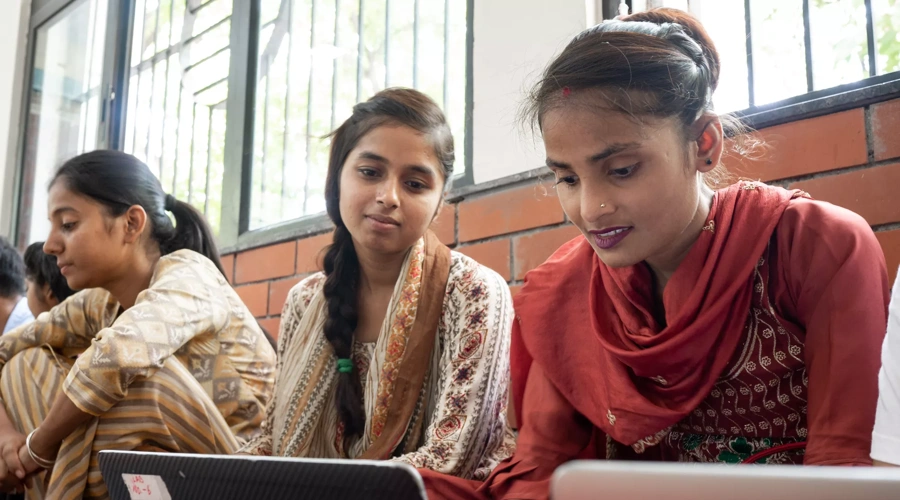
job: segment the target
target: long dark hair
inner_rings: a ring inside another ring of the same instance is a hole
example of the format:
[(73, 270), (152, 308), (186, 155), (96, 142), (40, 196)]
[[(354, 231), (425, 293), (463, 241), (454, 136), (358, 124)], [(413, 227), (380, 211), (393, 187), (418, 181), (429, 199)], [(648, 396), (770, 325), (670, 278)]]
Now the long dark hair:
[[(367, 101), (354, 106), (352, 115), (331, 134), (331, 145), (325, 191), (327, 213), (335, 226), (333, 240), (324, 257), (324, 270), (326, 277), (323, 291), (327, 304), (327, 315), (324, 325), (324, 333), (338, 358), (352, 358), (353, 334), (358, 324), (358, 290), (360, 275), (360, 267), (350, 234), (340, 215), (340, 180), (344, 162), (362, 137), (379, 126), (390, 124), (404, 125), (423, 133), (430, 141), (443, 170), (445, 187), (449, 184), (455, 158), (453, 138), (442, 111), (429, 97), (413, 89), (394, 88), (381, 91)], [(339, 374), (336, 397), (337, 410), (347, 438), (361, 435), (365, 427), (365, 416), (362, 391), (358, 373), (354, 365), (352, 372)]]
[[(662, 8), (634, 14), (621, 20), (605, 21), (578, 34), (549, 65), (532, 91), (523, 110), (524, 120), (540, 127), (541, 120), (547, 111), (565, 104), (574, 91), (595, 89), (613, 108), (633, 116), (678, 117), (684, 133), (705, 112), (713, 112), (712, 97), (718, 83), (720, 68), (720, 58), (712, 40), (698, 20), (689, 14), (676, 9)], [(748, 129), (731, 116), (720, 116), (726, 136), (741, 137), (732, 143), (739, 153), (748, 152), (759, 144), (756, 138), (743, 135)], [(684, 134), (686, 141), (695, 139)]]
[(75, 293), (68, 285), (65, 277), (61, 275), (55, 255), (47, 254), (43, 251), (44, 242), (35, 242), (28, 246), (24, 254), (24, 259), (26, 271), (26, 275), (32, 282), (41, 287), (48, 285), (53, 295), (58, 302), (62, 302)]
[[(130, 154), (114, 150), (97, 150), (74, 157), (64, 163), (56, 173), (51, 183), (62, 182), (71, 191), (90, 198), (105, 206), (112, 217), (117, 217), (125, 213), (131, 206), (140, 205), (148, 216), (151, 238), (157, 242), (162, 256), (183, 249), (192, 250), (205, 256), (225, 275), (212, 232), (202, 214), (192, 206), (165, 193), (160, 183), (145, 164)], [(169, 218), (167, 211), (174, 215), (175, 223)]]

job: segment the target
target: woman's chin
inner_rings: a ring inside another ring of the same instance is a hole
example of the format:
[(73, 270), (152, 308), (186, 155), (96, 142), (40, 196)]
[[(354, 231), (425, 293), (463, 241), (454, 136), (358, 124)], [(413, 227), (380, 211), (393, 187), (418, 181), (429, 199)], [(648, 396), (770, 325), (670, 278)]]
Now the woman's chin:
[(641, 262), (643, 259), (636, 258), (633, 254), (616, 249), (610, 250), (599, 249), (595, 246), (591, 245), (600, 260), (604, 265), (610, 268), (624, 268), (632, 266)]
[(95, 285), (83, 279), (76, 275), (70, 275), (66, 277), (66, 282), (69, 288), (75, 291), (98, 287), (98, 285)]

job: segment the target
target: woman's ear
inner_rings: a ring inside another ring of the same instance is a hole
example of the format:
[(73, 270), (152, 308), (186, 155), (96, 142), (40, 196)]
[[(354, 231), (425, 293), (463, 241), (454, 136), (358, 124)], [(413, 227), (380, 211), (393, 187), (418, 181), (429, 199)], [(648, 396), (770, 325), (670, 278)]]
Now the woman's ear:
[(146, 227), (147, 221), (147, 214), (143, 207), (139, 205), (132, 205), (123, 215), (125, 223), (125, 238), (126, 242), (131, 243), (138, 242)]
[(699, 172), (706, 173), (714, 169), (718, 164), (721, 158), (724, 146), (724, 136), (722, 124), (717, 116), (713, 114), (704, 114), (695, 123), (692, 127), (695, 139), (696, 152), (692, 160)]

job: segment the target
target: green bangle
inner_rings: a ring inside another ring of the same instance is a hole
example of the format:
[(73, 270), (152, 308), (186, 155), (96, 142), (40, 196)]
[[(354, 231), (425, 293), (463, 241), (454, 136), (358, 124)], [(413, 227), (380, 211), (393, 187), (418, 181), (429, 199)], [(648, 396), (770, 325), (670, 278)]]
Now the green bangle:
[(353, 364), (351, 359), (347, 358), (339, 358), (337, 361), (337, 368), (338, 372), (343, 373), (351, 373), (353, 370)]

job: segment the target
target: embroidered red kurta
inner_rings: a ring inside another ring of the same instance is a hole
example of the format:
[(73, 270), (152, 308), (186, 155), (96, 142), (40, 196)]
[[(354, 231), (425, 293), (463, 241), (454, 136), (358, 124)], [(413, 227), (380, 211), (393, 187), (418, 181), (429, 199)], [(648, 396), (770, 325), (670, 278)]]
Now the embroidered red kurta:
[(430, 498), (547, 498), (550, 478), (557, 466), (576, 457), (705, 462), (739, 462), (780, 444), (806, 441), (805, 453), (777, 453), (765, 461), (783, 463), (867, 465), (877, 392), (878, 353), (884, 336), (889, 289), (883, 254), (870, 228), (860, 216), (829, 204), (805, 199), (805, 194), (753, 183), (742, 183), (717, 192), (702, 233), (665, 288), (665, 324), (652, 317), (652, 276), (644, 264), (622, 269), (605, 268), (583, 237), (566, 244), (544, 264), (526, 277), (526, 285), (517, 297), (512, 350), (512, 385), (520, 429), (515, 456), (500, 465), (482, 486), (424, 473)]

